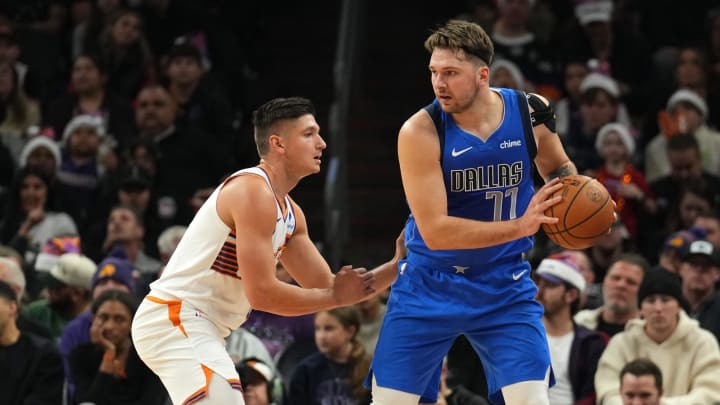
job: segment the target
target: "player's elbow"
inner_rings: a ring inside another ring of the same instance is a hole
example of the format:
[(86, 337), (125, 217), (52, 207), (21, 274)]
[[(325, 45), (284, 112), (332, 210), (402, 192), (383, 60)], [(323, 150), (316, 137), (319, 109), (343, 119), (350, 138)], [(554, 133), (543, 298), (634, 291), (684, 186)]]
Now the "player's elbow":
[(427, 224), (423, 224), (424, 226), (418, 224), (418, 228), (425, 244), (429, 249), (434, 250), (444, 250), (449, 248), (449, 243), (450, 238), (443, 231), (442, 227), (438, 226), (434, 226)]
[(268, 288), (258, 287), (253, 286), (253, 287), (245, 289), (246, 298), (253, 309), (265, 312), (276, 313), (277, 309), (276, 300), (272, 293), (272, 289)]

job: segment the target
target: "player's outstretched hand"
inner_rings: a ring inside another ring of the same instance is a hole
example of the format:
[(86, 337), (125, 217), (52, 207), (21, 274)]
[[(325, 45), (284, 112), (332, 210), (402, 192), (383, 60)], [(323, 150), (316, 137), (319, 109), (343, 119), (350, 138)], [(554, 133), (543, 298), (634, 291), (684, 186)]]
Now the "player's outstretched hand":
[(343, 266), (335, 275), (333, 287), (333, 297), (339, 306), (345, 306), (353, 304), (363, 300), (366, 296), (375, 292), (374, 285), (375, 282), (374, 273), (368, 271), (364, 268), (352, 268), (352, 266)]
[(554, 178), (538, 190), (532, 198), (525, 213), (520, 219), (520, 226), (524, 235), (527, 236), (535, 234), (543, 223), (552, 224), (558, 222), (558, 218), (547, 216), (545, 211), (562, 200), (562, 196), (558, 194), (551, 198), (554, 193), (560, 190), (564, 187), (559, 178)]

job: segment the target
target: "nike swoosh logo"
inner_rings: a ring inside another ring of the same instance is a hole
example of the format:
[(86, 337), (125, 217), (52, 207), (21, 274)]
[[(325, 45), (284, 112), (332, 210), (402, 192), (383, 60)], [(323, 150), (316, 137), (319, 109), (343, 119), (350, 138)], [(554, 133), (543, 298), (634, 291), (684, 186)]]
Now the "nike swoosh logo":
[(512, 276), (513, 280), (516, 281), (520, 279), (527, 271), (527, 270), (528, 269), (524, 270), (519, 273), (513, 273)]
[(457, 151), (456, 151), (454, 147), (453, 150), (451, 152), (452, 157), (457, 157), (470, 150), (474, 147), (471, 146), (464, 149)]

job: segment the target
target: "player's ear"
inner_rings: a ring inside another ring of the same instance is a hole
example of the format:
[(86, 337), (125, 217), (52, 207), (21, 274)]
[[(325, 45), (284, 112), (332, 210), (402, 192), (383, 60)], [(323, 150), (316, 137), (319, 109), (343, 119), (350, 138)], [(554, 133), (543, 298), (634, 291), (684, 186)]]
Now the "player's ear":
[(280, 135), (276, 134), (271, 134), (268, 139), (268, 143), (270, 147), (270, 149), (283, 149), (284, 147), (284, 141), (282, 137)]
[(487, 65), (483, 64), (481, 65), (480, 65), (476, 71), (476, 76), (478, 83), (489, 83), (490, 75), (489, 67)]

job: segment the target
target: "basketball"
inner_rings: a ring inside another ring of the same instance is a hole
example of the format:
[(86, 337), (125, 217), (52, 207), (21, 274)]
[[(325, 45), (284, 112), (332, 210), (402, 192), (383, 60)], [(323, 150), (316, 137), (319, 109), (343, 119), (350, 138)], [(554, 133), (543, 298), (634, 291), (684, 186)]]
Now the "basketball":
[(601, 183), (594, 179), (583, 175), (571, 175), (564, 177), (560, 180), (564, 187), (553, 195), (553, 197), (560, 193), (563, 197), (562, 201), (546, 210), (545, 215), (558, 218), (558, 222), (554, 224), (542, 224), (542, 229), (553, 242), (567, 249), (583, 249), (593, 245), (598, 239), (607, 233), (615, 219), (613, 202), (607, 190)]

